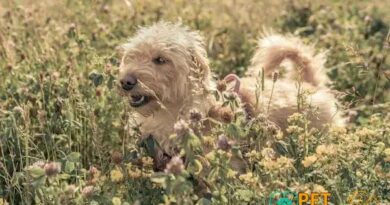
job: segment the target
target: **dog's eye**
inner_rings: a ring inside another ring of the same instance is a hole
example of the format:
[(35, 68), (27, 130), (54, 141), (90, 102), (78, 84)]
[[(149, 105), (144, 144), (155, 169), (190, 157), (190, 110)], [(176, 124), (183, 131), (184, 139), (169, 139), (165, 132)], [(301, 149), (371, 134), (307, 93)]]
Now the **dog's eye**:
[(158, 57), (153, 59), (153, 62), (158, 65), (161, 65), (166, 63), (167, 61), (167, 60), (160, 56)]

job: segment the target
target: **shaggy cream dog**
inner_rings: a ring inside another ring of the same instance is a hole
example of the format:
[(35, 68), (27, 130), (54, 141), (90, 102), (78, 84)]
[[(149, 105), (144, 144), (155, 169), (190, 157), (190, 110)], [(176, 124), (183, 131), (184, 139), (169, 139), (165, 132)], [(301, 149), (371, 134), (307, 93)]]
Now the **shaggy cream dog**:
[[(195, 108), (205, 116), (221, 119), (218, 113), (219, 106), (212, 93), (215, 87), (212, 78), (203, 41), (199, 33), (179, 24), (161, 22), (148, 27), (140, 28), (136, 34), (122, 47), (124, 51), (120, 67), (119, 79), (121, 86), (122, 94), (127, 97), (129, 103), (138, 114), (137, 120), (141, 125), (141, 132), (145, 137), (152, 135), (167, 153), (172, 154), (172, 143), (169, 137), (173, 132), (175, 123), (180, 119), (187, 119), (191, 109)], [(276, 35), (268, 35), (259, 40), (258, 48), (252, 60), (252, 65), (249, 70), (247, 76), (241, 79), (233, 75), (226, 78), (227, 81), (235, 81), (235, 91), (244, 103), (251, 107), (254, 114), (262, 113), (266, 115), (282, 129), (286, 129), (287, 117), (298, 111), (297, 101), (298, 89), (309, 89), (313, 93), (308, 95), (306, 101), (318, 109), (318, 114), (312, 116), (312, 126), (320, 128), (325, 124), (340, 123), (335, 104), (336, 100), (324, 85), (327, 77), (322, 73), (324, 54), (315, 55), (313, 48), (302, 44), (298, 39)], [(289, 73), (293, 74), (282, 79), (274, 73), (286, 59), (293, 64), (286, 68), (296, 68)], [(258, 73), (263, 69), (266, 75), (263, 92), (256, 96), (256, 85), (259, 80)], [(297, 82), (294, 78), (301, 79), (301, 84)]]

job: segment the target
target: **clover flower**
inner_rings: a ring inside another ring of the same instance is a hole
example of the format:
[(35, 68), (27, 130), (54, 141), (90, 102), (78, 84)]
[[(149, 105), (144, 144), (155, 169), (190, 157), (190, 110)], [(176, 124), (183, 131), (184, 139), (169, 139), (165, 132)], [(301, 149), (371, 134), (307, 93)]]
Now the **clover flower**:
[(180, 120), (174, 124), (174, 131), (178, 137), (181, 137), (187, 135), (189, 132), (190, 134), (190, 129), (188, 123), (187, 123), (183, 120), (182, 119)]
[(59, 163), (55, 162), (49, 162), (51, 163), (46, 163), (44, 166), (44, 168), (46, 176), (51, 177), (57, 175), (61, 170), (61, 165)]
[(225, 135), (219, 135), (218, 138), (217, 145), (218, 149), (220, 149), (226, 151), (230, 150), (231, 148), (231, 142), (229, 142)]
[(87, 186), (83, 188), (81, 192), (82, 196), (86, 198), (88, 198), (92, 196), (94, 191), (94, 187), (92, 186)]
[(112, 182), (119, 182), (123, 180), (123, 175), (121, 171), (117, 169), (115, 169), (110, 172), (110, 177)]
[(184, 169), (184, 165), (182, 159), (178, 156), (174, 156), (166, 166), (165, 172), (168, 173), (170, 173), (176, 175), (180, 174)]
[(242, 181), (246, 184), (250, 186), (255, 187), (257, 184), (259, 180), (257, 176), (254, 176), (252, 172), (248, 172), (248, 173), (240, 175), (239, 178)]
[(120, 198), (118, 197), (113, 197), (111, 201), (113, 205), (121, 205), (122, 203)]
[(219, 92), (222, 92), (226, 90), (227, 88), (227, 86), (226, 81), (222, 80), (223, 81), (219, 81), (218, 80), (217, 85), (216, 87)]

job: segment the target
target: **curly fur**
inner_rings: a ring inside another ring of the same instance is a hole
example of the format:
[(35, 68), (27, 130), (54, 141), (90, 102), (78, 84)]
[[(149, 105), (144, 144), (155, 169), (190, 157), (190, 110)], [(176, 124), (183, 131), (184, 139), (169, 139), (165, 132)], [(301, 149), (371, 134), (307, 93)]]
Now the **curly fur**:
[[(202, 39), (198, 32), (191, 31), (186, 27), (179, 24), (161, 22), (149, 27), (140, 28), (136, 34), (127, 43), (122, 46), (124, 52), (120, 67), (119, 79), (128, 74), (136, 75), (140, 86), (136, 86), (130, 93), (122, 93), (126, 96), (137, 94), (154, 96), (154, 100), (146, 105), (135, 109), (138, 114), (138, 122), (142, 123), (141, 127), (141, 131), (146, 136), (150, 134), (154, 136), (163, 148), (169, 152), (171, 148), (169, 138), (173, 131), (173, 125), (180, 118), (185, 118), (185, 114), (189, 112), (190, 109), (195, 107), (203, 113), (207, 113), (213, 101), (209, 93), (212, 83), (208, 62)], [(160, 55), (169, 60), (168, 64), (161, 66), (157, 66), (153, 64), (152, 59)]]
[[(142, 27), (127, 43), (122, 46), (124, 52), (120, 67), (119, 79), (129, 74), (136, 76), (139, 81), (137, 86), (128, 92), (121, 92), (125, 96), (130, 96), (135, 94), (153, 96), (153, 100), (144, 106), (135, 109), (138, 114), (137, 120), (141, 125), (141, 132), (146, 136), (153, 135), (167, 153), (172, 153), (172, 143), (169, 138), (173, 131), (173, 125), (180, 118), (186, 119), (191, 108), (195, 108), (206, 116), (219, 106), (210, 91), (214, 86), (202, 38), (198, 32), (192, 31), (187, 27), (179, 24), (160, 22), (148, 27)], [(253, 115), (265, 112), (269, 117), (273, 121), (283, 129), (287, 127), (287, 117), (297, 111), (297, 90), (295, 81), (288, 78), (278, 80), (275, 84), (271, 99), (272, 78), (266, 78), (265, 89), (261, 94), (261, 99), (255, 99), (255, 87), (257, 76), (253, 74), (258, 72), (263, 68), (268, 75), (279, 68), (280, 64), (287, 60), (293, 62), (298, 72), (292, 72), (302, 76), (304, 88), (313, 90), (314, 94), (309, 97), (309, 102), (314, 106), (318, 107), (319, 115), (312, 118), (312, 126), (319, 127), (325, 124), (339, 122), (335, 104), (336, 100), (327, 88), (323, 86), (326, 78), (322, 71), (324, 59), (324, 54), (315, 55), (312, 47), (306, 46), (296, 38), (290, 38), (277, 35), (269, 35), (259, 40), (258, 48), (252, 60), (252, 65), (246, 77), (240, 79), (240, 86), (235, 90), (239, 95)], [(157, 56), (164, 56), (169, 62), (162, 65), (155, 65), (151, 60)], [(272, 102), (269, 109), (265, 109), (268, 102)], [(222, 117), (213, 116), (218, 119)]]

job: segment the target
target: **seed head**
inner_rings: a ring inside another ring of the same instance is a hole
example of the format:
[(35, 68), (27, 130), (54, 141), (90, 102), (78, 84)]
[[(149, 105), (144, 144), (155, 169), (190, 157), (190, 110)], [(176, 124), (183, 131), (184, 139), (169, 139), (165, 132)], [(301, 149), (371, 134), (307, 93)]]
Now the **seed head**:
[(108, 5), (104, 5), (102, 9), (104, 13), (109, 13), (110, 10)]
[(228, 123), (232, 122), (234, 117), (232, 111), (228, 110), (223, 110), (221, 113), (221, 119), (224, 123)]
[(364, 22), (368, 24), (368, 23), (372, 22), (372, 17), (368, 15), (366, 17), (365, 15)]
[(276, 82), (279, 76), (279, 72), (275, 71), (276, 72), (273, 72), (272, 76), (273, 82)]
[(112, 154), (111, 158), (114, 163), (117, 164), (117, 165), (122, 163), (123, 159), (123, 155), (122, 153), (117, 151), (113, 151)]
[(202, 115), (197, 109), (194, 109), (190, 110), (190, 121), (194, 123), (198, 122), (202, 119)]
[(89, 170), (89, 174), (93, 176), (98, 174), (99, 173), (101, 172), (96, 168), (97, 167), (91, 166)]
[(223, 81), (218, 81), (217, 86), (218, 87), (216, 87), (219, 92), (222, 92), (226, 90), (227, 88), (227, 86), (226, 81), (222, 80)]
[(220, 149), (226, 151), (230, 150), (231, 148), (231, 144), (228, 140), (225, 135), (219, 135), (218, 138), (217, 145), (218, 149)]
[(9, 72), (13, 70), (13, 66), (11, 64), (7, 64), (9, 65), (5, 65), (7, 66), (5, 67), (8, 72), (9, 70)]
[(83, 197), (87, 198), (92, 196), (93, 195), (94, 187), (92, 186), (87, 186), (83, 188), (81, 192)]
[(23, 113), (24, 111), (22, 107), (18, 106), (17, 106), (13, 108), (13, 111), (16, 112)]

